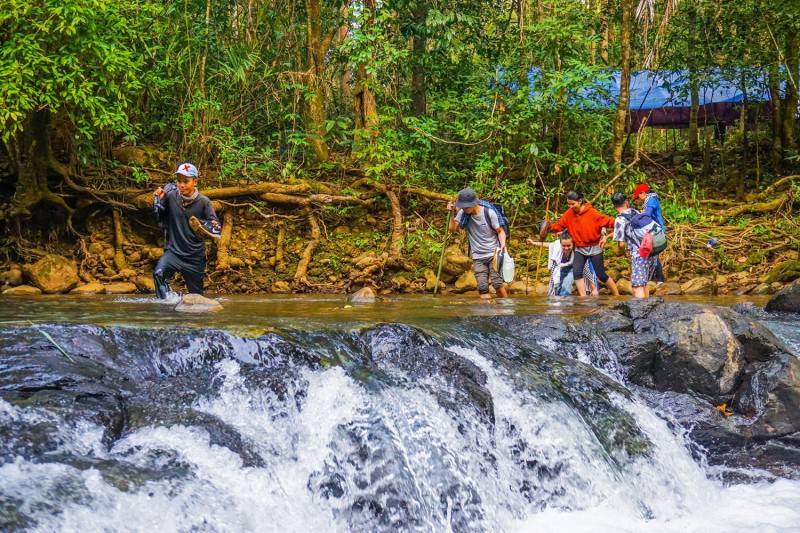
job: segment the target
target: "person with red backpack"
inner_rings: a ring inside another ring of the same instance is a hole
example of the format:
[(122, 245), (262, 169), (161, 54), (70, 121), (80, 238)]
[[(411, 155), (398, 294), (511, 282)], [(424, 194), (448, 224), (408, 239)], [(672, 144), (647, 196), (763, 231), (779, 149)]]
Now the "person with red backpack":
[(654, 248), (653, 241), (653, 235), (659, 234), (663, 235), (663, 230), (660, 225), (646, 214), (640, 213), (631, 207), (625, 195), (619, 191), (612, 196), (612, 203), (619, 214), (615, 221), (613, 239), (620, 243), (621, 247), (627, 248), (629, 254), (631, 267), (631, 284), (634, 297), (639, 298), (649, 298), (648, 282), (653, 278), (658, 260), (658, 254), (661, 250)]
[[(619, 294), (615, 281), (607, 275), (605, 271), (603, 257), (603, 246), (605, 239), (602, 234), (603, 227), (610, 229), (614, 227), (615, 219), (597, 211), (590, 203), (586, 201), (582, 193), (574, 191), (569, 191), (566, 196), (568, 208), (556, 223), (549, 225), (544, 225), (539, 239), (543, 241), (545, 236), (548, 232), (559, 233), (566, 229), (572, 237), (575, 248), (575, 256), (573, 260), (573, 271), (575, 276), (582, 276), (574, 280), (580, 296), (586, 296), (586, 291), (583, 278), (584, 266), (587, 261), (591, 262), (598, 280), (606, 285), (612, 295), (618, 296)], [(596, 296), (600, 293), (596, 285), (591, 295)]]
[[(642, 213), (648, 216), (660, 225), (666, 235), (667, 229), (663, 214), (658, 194), (646, 183), (640, 183), (636, 185), (631, 197), (633, 202), (641, 202), (642, 206)], [(664, 282), (665, 278), (660, 260), (661, 259), (657, 259), (655, 272), (652, 279), (659, 284)]]
[(503, 278), (494, 265), (494, 261), (496, 253), (505, 254), (507, 247), (508, 223), (503, 212), (502, 207), (483, 200), (479, 200), (475, 191), (469, 188), (465, 188), (459, 192), (455, 203), (448, 203), (448, 210), (459, 209), (449, 225), (449, 231), (454, 232), (460, 229), (465, 230), (468, 234), (473, 265), (473, 269), (477, 282), (477, 288), (481, 299), (490, 299), (489, 288), (490, 282), (499, 297), (508, 297)]

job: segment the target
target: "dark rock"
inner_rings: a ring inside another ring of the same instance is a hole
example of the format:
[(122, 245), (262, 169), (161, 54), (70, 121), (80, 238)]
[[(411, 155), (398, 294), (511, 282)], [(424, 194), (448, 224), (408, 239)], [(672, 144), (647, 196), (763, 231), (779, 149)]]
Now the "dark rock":
[(358, 340), (363, 343), (371, 364), (395, 378), (417, 385), (420, 380), (442, 378), (447, 386), (440, 388), (429, 388), (436, 396), (442, 406), (449, 409), (473, 409), (485, 420), (494, 423), (494, 412), (491, 394), (486, 387), (487, 376), (472, 362), (444, 348), (440, 342), (417, 329), (403, 324), (386, 324), (361, 331)]
[(732, 404), (734, 411), (754, 418), (753, 422), (746, 427), (747, 432), (756, 437), (770, 437), (787, 435), (800, 431), (800, 359), (785, 352), (776, 355), (767, 361), (754, 364), (748, 368), (741, 387), (737, 391)]
[(796, 280), (769, 299), (765, 309), (769, 312), (781, 312), (800, 313), (800, 280)]

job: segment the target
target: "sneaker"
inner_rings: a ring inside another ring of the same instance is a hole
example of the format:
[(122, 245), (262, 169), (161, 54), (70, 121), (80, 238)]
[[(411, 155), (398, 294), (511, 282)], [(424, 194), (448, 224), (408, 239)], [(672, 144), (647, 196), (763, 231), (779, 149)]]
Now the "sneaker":
[(189, 220), (189, 224), (193, 231), (201, 237), (213, 239), (220, 239), (221, 229), (218, 224), (214, 224), (210, 221), (206, 220), (202, 221), (193, 215)]

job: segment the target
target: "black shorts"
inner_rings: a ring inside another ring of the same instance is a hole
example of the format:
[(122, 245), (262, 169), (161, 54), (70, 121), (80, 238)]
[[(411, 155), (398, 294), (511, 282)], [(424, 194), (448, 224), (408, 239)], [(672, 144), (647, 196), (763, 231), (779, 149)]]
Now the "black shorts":
[[(609, 278), (605, 271), (604, 266), (603, 254), (601, 253), (590, 256), (585, 256), (576, 250), (573, 262), (573, 271), (577, 273), (583, 273), (586, 261), (590, 261), (593, 267), (599, 281), (605, 284)], [(583, 278), (575, 278), (579, 280)]]

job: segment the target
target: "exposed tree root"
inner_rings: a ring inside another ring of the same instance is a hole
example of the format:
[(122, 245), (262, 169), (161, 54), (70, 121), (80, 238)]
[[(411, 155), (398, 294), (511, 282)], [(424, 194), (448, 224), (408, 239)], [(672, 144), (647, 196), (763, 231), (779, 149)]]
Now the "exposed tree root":
[(760, 199), (765, 200), (770, 196), (776, 191), (796, 180), (800, 179), (800, 175), (790, 175), (782, 178), (778, 180), (764, 190), (759, 196)]
[(778, 210), (789, 200), (789, 196), (781, 196), (772, 200), (764, 202), (748, 203), (736, 206), (718, 213), (718, 217), (722, 220), (739, 216), (748, 213), (758, 213), (773, 212)]
[(319, 223), (312, 209), (306, 206), (305, 211), (311, 230), (311, 238), (308, 242), (302, 254), (294, 276), (294, 282), (301, 284), (308, 285), (309, 281), (307, 277), (307, 273), (309, 265), (312, 259), (313, 253), (320, 241), (321, 235)]
[(114, 255), (114, 264), (118, 272), (121, 273), (129, 268), (125, 256), (123, 249), (123, 245), (129, 244), (123, 233), (121, 217), (119, 210), (116, 208), (112, 208), (112, 214), (114, 233), (115, 252)]
[(220, 271), (230, 269), (230, 259), (228, 250), (231, 239), (232, 231), (234, 222), (233, 209), (226, 209), (222, 215), (223, 220), (220, 238), (217, 243), (216, 266), (216, 270)]
[(370, 201), (351, 196), (332, 195), (322, 194), (314, 194), (307, 196), (300, 196), (281, 193), (263, 193), (259, 198), (272, 203), (299, 205), (304, 206), (308, 206), (314, 203), (327, 204), (334, 203), (348, 205), (364, 205)]
[(285, 242), (286, 228), (284, 223), (280, 222), (278, 225), (278, 232), (276, 241), (275, 262), (275, 270), (280, 273), (286, 271), (285, 252)]
[(86, 246), (84, 238), (79, 238), (80, 254), (81, 258), (78, 265), (78, 272), (79, 276), (84, 282), (89, 283), (96, 282), (97, 280), (92, 274), (91, 272), (86, 269), (86, 261), (89, 254)]

